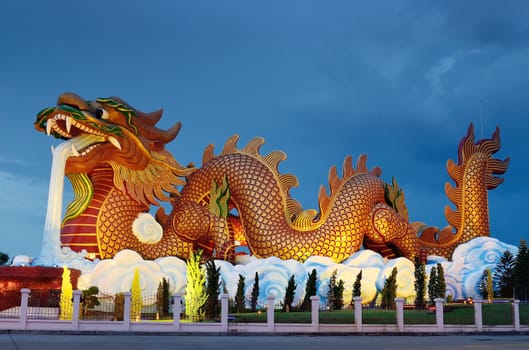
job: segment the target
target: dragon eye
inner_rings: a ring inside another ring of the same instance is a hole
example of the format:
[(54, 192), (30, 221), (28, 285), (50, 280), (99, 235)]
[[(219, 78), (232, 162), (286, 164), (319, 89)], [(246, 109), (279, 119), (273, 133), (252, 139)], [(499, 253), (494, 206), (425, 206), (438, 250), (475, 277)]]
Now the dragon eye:
[(108, 113), (105, 109), (101, 108), (97, 108), (95, 112), (95, 117), (98, 119), (108, 119)]

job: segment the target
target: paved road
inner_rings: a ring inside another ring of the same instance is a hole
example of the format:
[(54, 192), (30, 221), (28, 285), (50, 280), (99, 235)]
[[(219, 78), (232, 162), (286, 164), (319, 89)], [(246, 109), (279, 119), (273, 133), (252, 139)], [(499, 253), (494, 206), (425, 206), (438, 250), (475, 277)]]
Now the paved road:
[(0, 350), (7, 350), (159, 350), (171, 349), (186, 350), (232, 350), (236, 349), (243, 350), (249, 349), (254, 350), (318, 350), (322, 349), (331, 350), (345, 349), (374, 350), (397, 349), (402, 350), (445, 349), (485, 349), (489, 350), (512, 349), (529, 349), (529, 335), (451, 335), (429, 336), (328, 336), (253, 336), (241, 335), (237, 336), (187, 335), (99, 335), (79, 335), (20, 333), (5, 334), (0, 334)]

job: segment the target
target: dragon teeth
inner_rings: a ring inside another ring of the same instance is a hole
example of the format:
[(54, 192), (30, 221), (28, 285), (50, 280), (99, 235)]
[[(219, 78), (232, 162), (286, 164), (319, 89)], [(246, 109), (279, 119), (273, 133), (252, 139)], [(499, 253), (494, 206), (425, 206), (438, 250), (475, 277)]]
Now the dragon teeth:
[(54, 121), (50, 120), (49, 119), (46, 123), (46, 133), (48, 136), (51, 135), (51, 131), (52, 131), (54, 125)]
[(119, 150), (121, 150), (122, 149), (120, 144), (118, 140), (114, 137), (109, 137), (108, 140), (111, 144)]
[(73, 143), (71, 146), (72, 154), (77, 157), (81, 155), (80, 154), (78, 150), (77, 149)]
[(66, 130), (69, 134), (71, 129), (72, 123), (72, 118), (70, 117), (66, 117), (65, 122)]

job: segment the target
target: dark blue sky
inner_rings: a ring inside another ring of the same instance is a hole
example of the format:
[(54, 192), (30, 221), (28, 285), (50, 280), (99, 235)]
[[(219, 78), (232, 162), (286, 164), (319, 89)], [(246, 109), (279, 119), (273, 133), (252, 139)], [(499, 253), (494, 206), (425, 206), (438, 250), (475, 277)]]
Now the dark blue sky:
[(457, 160), (457, 145), (472, 121), (478, 137), (490, 137), (496, 126), (501, 127), (502, 149), (497, 153), (498, 158), (512, 157), (503, 185), (489, 193), (492, 236), (511, 244), (529, 236), (523, 218), (527, 216), (529, 141), (527, 135), (529, 107), (529, 2), (521, 1), (446, 2), (418, 1), (92, 1), (88, 2), (4, 0), (0, 11), (0, 88), (3, 135), (0, 142), (0, 224), (3, 238), (0, 249), (11, 255), (20, 254), (38, 255), (45, 216), (51, 158), (50, 145), (58, 142), (34, 131), (33, 124), (37, 111), (54, 104), (60, 92), (73, 91), (88, 99), (118, 95), (140, 110), (150, 111), (163, 106), (162, 128), (181, 120), (183, 126), (179, 136), (168, 148), (183, 165), (191, 161), (199, 165), (204, 147), (213, 142), (220, 151), (226, 139), (236, 133), (241, 136), (240, 146), (256, 136), (265, 137), (264, 153), (280, 148), (289, 156), (280, 166), (282, 172), (296, 174), (301, 185), (291, 193), (306, 208), (315, 208), (319, 185), (326, 184), (329, 167), (341, 164), (346, 155), (368, 154), (368, 167), (381, 166), (383, 179), (389, 182), (393, 175), (404, 190), (411, 220), (445, 227), (444, 206), (450, 203), (444, 193), (444, 184), (449, 180), (445, 166), (448, 159)]

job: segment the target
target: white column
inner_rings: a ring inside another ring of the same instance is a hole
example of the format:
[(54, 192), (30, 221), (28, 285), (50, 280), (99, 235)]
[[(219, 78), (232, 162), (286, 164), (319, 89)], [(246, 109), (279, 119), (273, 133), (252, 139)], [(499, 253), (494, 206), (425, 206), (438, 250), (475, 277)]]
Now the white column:
[(174, 294), (173, 297), (173, 325), (175, 330), (178, 331), (180, 330), (180, 324), (181, 304), (182, 298), (181, 294)]
[(22, 329), (26, 329), (27, 321), (27, 314), (28, 304), (30, 293), (30, 289), (24, 288), (20, 290), (21, 294), (20, 316), (20, 325)]
[(402, 298), (395, 298), (397, 324), (399, 332), (405, 331), (404, 330), (404, 299)]
[(354, 318), (357, 332), (361, 332), (363, 323), (362, 318), (362, 297), (358, 296), (360, 297), (353, 297), (354, 307)]
[(483, 329), (482, 310), (482, 302), (479, 300), (474, 300), (474, 307), (475, 323), (477, 331), (482, 331)]
[(125, 292), (123, 293), (124, 297), (124, 305), (123, 318), (124, 324), (126, 329), (130, 330), (130, 322), (131, 302), (131, 292)]
[(274, 307), (275, 309), (274, 303), (275, 299), (274, 296), (267, 296), (267, 326), (269, 331), (273, 333), (274, 327), (274, 311), (275, 313)]
[(73, 330), (77, 330), (79, 329), (80, 309), (81, 297), (82, 293), (80, 290), (77, 290), (73, 291), (73, 309), (72, 322), (72, 326)]
[(520, 321), (519, 308), (520, 300), (515, 299), (513, 302), (512, 306), (513, 308), (513, 317), (514, 327), (515, 331), (520, 331)]
[(319, 330), (319, 314), (320, 300), (319, 296), (315, 295), (314, 296), (310, 296), (311, 306), (311, 320), (312, 328), (313, 332), (318, 332)]
[(229, 301), (228, 294), (222, 294), (221, 297), (221, 327), (223, 332), (227, 332), (228, 330), (228, 321), (229, 305)]
[(436, 310), (436, 323), (439, 331), (444, 331), (444, 298), (436, 298), (434, 299)]

